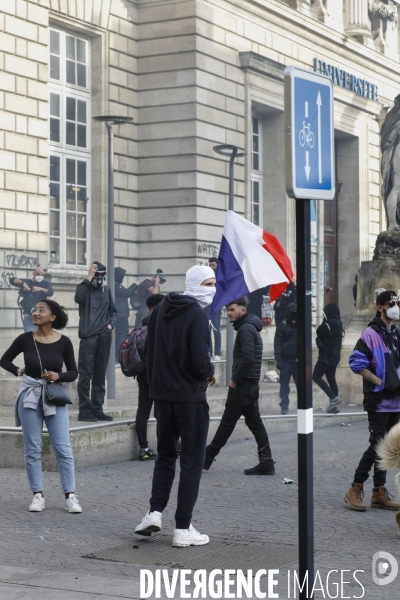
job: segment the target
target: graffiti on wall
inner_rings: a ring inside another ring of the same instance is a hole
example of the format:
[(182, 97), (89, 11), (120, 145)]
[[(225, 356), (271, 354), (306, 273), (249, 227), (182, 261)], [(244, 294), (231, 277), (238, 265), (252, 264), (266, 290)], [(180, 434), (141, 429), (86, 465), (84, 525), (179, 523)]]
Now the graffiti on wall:
[(37, 256), (31, 256), (24, 254), (18, 254), (13, 253), (9, 254), (6, 254), (6, 266), (10, 268), (17, 268), (35, 269), (38, 265), (38, 261)]
[(9, 253), (5, 255), (5, 261), (4, 268), (0, 270), (0, 289), (8, 289), (13, 287), (10, 283), (10, 278), (15, 276), (15, 271), (12, 269), (25, 269), (31, 271), (35, 269), (38, 265), (38, 260), (37, 255), (31, 255), (20, 253)]

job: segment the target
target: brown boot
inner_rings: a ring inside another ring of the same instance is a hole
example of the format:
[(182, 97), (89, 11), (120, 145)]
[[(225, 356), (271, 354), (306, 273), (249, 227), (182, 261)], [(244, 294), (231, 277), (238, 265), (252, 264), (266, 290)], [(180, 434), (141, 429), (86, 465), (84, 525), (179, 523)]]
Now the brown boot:
[(373, 492), (371, 500), (371, 508), (380, 508), (388, 510), (393, 510), (397, 511), (400, 509), (400, 505), (393, 501), (394, 498), (388, 491), (384, 486), (380, 486), (377, 488), (373, 488)]
[(398, 532), (400, 535), (400, 511), (398, 511), (395, 516), (396, 521), (398, 528)]
[(353, 483), (352, 485), (344, 497), (344, 501), (349, 505), (352, 510), (361, 511), (366, 511), (367, 509), (366, 505), (362, 501), (364, 495), (364, 491), (363, 484), (357, 483)]

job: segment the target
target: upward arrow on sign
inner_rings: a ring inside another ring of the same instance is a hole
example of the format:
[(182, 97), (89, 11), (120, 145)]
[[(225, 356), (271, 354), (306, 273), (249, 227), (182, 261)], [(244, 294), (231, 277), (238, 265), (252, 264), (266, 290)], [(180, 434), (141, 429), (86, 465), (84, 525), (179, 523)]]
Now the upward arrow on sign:
[(321, 108), (322, 104), (320, 92), (318, 91), (317, 99), (316, 101), (318, 112), (318, 157), (319, 179), (319, 183), (322, 183), (322, 163), (321, 140)]

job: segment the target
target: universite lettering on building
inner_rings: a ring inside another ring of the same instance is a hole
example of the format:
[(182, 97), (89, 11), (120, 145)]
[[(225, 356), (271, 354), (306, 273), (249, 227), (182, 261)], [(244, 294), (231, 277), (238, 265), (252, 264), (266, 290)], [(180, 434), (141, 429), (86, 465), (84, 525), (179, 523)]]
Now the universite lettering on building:
[(64, 0), (9, 0), (0, 4), (0, 228), (0, 279), (2, 344), (6, 346), (20, 324), (15, 291), (8, 282), (11, 275), (26, 277), (37, 262), (47, 268), (56, 292), (54, 298), (68, 306), (73, 336), (78, 321), (72, 293), (93, 259), (106, 260), (107, 202), (107, 137), (105, 128), (91, 117), (107, 113), (133, 117), (133, 123), (115, 127), (115, 264), (127, 269), (127, 284), (163, 269), (167, 279), (166, 289), (182, 289), (185, 270), (196, 262), (201, 264), (218, 251), (228, 196), (227, 161), (212, 150), (216, 144), (233, 143), (246, 152), (235, 167), (235, 210), (278, 236), (294, 263), (294, 201), (285, 194), (283, 110), (283, 70), (293, 64), (331, 77), (334, 83), (335, 107), (336, 198), (333, 202), (316, 202), (313, 208), (313, 309), (318, 317), (325, 301), (338, 301), (345, 318), (354, 310), (351, 287), (361, 261), (369, 258), (384, 221), (380, 196), (379, 127), (400, 88), (398, 17), (399, 1), (333, 0), (251, 0), (113, 0), (68, 2)]

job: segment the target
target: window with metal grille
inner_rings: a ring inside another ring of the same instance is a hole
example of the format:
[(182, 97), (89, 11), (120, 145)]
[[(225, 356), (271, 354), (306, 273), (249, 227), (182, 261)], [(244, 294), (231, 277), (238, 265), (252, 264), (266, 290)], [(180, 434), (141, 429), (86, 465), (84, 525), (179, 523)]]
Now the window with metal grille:
[(51, 27), (49, 48), (50, 54), (49, 106), (50, 174), (50, 237), (49, 262), (54, 266), (73, 268), (79, 268), (88, 264), (89, 233), (88, 220), (90, 216), (89, 211), (91, 154), (90, 149), (90, 48), (89, 41), (74, 33)]
[(262, 166), (261, 143), (261, 120), (256, 116), (252, 116), (252, 136), (251, 175), (251, 193), (250, 214), (250, 218), (253, 223), (261, 227), (262, 227), (262, 218), (263, 214), (262, 207)]

